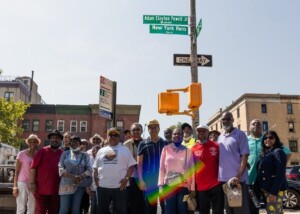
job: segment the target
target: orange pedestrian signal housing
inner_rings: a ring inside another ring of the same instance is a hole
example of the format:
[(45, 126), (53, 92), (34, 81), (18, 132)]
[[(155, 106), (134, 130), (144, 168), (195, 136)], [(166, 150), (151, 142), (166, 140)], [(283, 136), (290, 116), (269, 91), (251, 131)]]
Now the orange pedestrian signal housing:
[(202, 90), (201, 83), (191, 83), (188, 88), (188, 92), (187, 90), (188, 96), (188, 108), (194, 110), (196, 110), (201, 106), (202, 102)]
[(158, 98), (158, 109), (159, 113), (175, 113), (179, 112), (179, 93), (165, 92), (161, 92), (163, 93), (159, 93)]

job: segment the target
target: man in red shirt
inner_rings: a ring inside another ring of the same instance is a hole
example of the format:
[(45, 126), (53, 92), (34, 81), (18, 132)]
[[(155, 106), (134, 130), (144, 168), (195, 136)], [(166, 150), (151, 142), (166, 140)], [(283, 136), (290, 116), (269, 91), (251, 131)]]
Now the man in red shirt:
[(50, 146), (43, 147), (36, 153), (34, 157), (31, 165), (30, 178), (30, 189), (35, 195), (36, 205), (35, 214), (57, 214), (59, 210), (60, 200), (58, 193), (60, 178), (58, 172), (58, 164), (63, 150), (60, 148), (63, 136), (58, 130), (54, 130), (47, 136), (50, 141)]
[(192, 147), (192, 150), (195, 162), (202, 162), (203, 166), (200, 170), (195, 173), (196, 186), (198, 197), (199, 214), (209, 214), (212, 207), (212, 214), (224, 214), (224, 195), (221, 184), (218, 180), (219, 153), (219, 147), (217, 142), (214, 142), (208, 139), (208, 135), (209, 131), (206, 125), (201, 124), (197, 126), (196, 130), (198, 137), (195, 146)]

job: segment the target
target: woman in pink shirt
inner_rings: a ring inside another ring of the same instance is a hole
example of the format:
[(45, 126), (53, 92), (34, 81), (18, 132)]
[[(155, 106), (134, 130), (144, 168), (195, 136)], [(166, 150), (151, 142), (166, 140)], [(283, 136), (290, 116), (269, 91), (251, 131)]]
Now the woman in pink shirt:
[(188, 212), (187, 202), (183, 201), (185, 195), (189, 195), (190, 191), (195, 191), (195, 182), (193, 170), (193, 156), (191, 150), (182, 145), (181, 146), (183, 133), (181, 129), (174, 129), (172, 135), (172, 143), (171, 143), (163, 148), (160, 161), (160, 168), (159, 175), (158, 186), (160, 186), (160, 193), (165, 197), (164, 202), (165, 210), (165, 214), (187, 214)]
[(35, 199), (33, 193), (29, 191), (28, 184), (29, 184), (29, 180), (30, 168), (33, 157), (35, 154), (37, 150), (38, 145), (42, 142), (41, 141), (37, 136), (38, 135), (31, 134), (25, 141), (28, 145), (28, 149), (19, 152), (17, 156), (16, 167), (14, 179), (13, 195), (16, 197), (17, 209), (16, 214), (24, 214), (27, 208), (27, 214), (33, 214), (35, 211)]

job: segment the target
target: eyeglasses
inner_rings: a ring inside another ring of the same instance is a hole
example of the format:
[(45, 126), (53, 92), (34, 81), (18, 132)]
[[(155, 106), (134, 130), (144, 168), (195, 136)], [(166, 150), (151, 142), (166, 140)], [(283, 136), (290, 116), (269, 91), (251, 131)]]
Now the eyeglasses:
[(95, 138), (92, 140), (97, 140), (97, 141), (102, 139), (98, 138)]
[(112, 134), (108, 136), (112, 137), (117, 138), (120, 136), (116, 134)]
[(231, 121), (233, 119), (229, 118), (224, 118), (220, 120), (224, 121)]
[(140, 129), (138, 128), (133, 129), (131, 130), (132, 132), (136, 131), (140, 131)]
[(273, 136), (267, 136), (269, 137), (265, 137), (264, 140), (271, 139), (269, 140), (274, 140), (276, 138)]

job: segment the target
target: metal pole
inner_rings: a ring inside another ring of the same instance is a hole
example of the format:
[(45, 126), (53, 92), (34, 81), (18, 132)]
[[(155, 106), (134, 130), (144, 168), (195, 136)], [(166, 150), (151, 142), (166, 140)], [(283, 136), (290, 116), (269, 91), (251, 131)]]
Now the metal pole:
[(116, 127), (116, 104), (117, 96), (116, 98), (117, 94), (117, 82), (113, 81), (113, 122), (112, 120), (113, 124), (112, 123), (113, 127)]
[[(191, 60), (191, 82), (198, 83), (198, 74), (197, 55), (197, 45), (196, 26), (196, 4), (195, 0), (190, 0), (190, 34), (191, 48), (191, 52), (190, 56)], [(196, 118), (192, 119), (192, 125), (194, 131), (196, 127), (199, 123), (200, 117), (199, 110), (196, 110), (194, 111), (195, 117)]]

